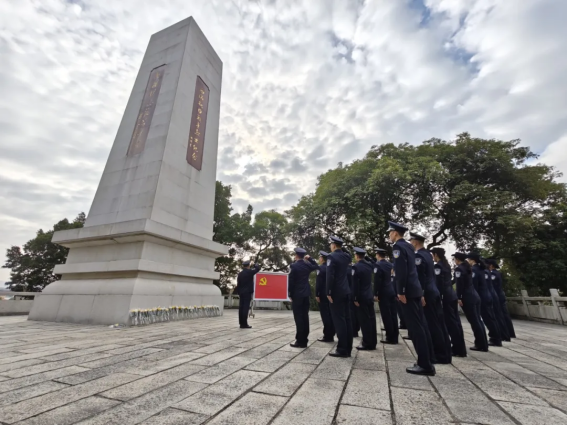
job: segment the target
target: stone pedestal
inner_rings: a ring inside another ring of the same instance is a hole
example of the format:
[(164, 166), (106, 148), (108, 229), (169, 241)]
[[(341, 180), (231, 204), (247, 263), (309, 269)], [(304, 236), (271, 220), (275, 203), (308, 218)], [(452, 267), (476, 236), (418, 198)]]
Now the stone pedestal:
[(223, 298), (218, 288), (211, 282), (219, 276), (214, 270), (214, 259), (227, 253), (226, 247), (212, 241), (213, 228), (222, 63), (193, 19), (188, 18), (152, 36), (135, 83), (84, 228), (56, 232), (52, 241), (71, 248), (66, 264), (56, 266), (55, 273), (62, 275), (62, 280), (51, 284), (36, 298), (28, 319), (33, 320), (101, 324), (127, 323), (129, 310), (180, 305), (193, 306), (216, 305), (223, 309)]

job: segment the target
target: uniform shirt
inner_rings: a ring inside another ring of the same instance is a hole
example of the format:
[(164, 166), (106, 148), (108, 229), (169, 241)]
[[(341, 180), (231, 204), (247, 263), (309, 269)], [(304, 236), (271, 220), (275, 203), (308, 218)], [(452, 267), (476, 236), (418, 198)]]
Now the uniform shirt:
[(498, 297), (500, 304), (502, 304), (506, 303), (506, 296), (503, 289), (502, 280), (502, 276), (500, 272), (495, 269), (491, 271), (491, 280), (495, 291)]
[(235, 292), (240, 295), (252, 294), (254, 291), (254, 277), (260, 270), (260, 265), (254, 265), (254, 268), (248, 268), (244, 269), (238, 274), (237, 281), (237, 285), (235, 289)]
[(477, 292), (474, 287), (472, 280), (472, 272), (468, 269), (461, 263), (456, 267), (454, 275), (456, 283), (457, 293), (458, 300), (462, 300), (466, 303), (480, 303), (480, 298)]
[(395, 279), (397, 290), (397, 294), (412, 298), (423, 296), (423, 291), (419, 282), (416, 269), (415, 254), (413, 246), (402, 238), (397, 241), (393, 247), (394, 262), (393, 267), (395, 275)]
[(451, 271), (449, 267), (440, 262), (434, 264), (434, 271), (436, 279), (436, 284), (439, 291), (442, 297), (443, 302), (447, 303), (457, 301), (457, 295), (452, 285), (451, 275)]
[(431, 255), (425, 248), (421, 248), (416, 252), (415, 263), (419, 281), (426, 297), (430, 297), (434, 298), (440, 296), (436, 283), (434, 269), (434, 263)]
[(393, 285), (393, 281), (391, 272), (393, 265), (389, 262), (383, 259), (374, 264), (374, 295), (380, 298), (395, 296), (395, 289)]
[(352, 266), (352, 278), (354, 290), (354, 301), (361, 302), (373, 302), (372, 279), (373, 267), (371, 263), (365, 260), (361, 260)]
[(309, 282), (309, 276), (311, 272), (318, 269), (318, 265), (312, 258), (294, 261), (291, 266), (288, 281), (288, 294), (291, 299), (296, 298), (309, 297), (311, 293), (311, 288)]
[(487, 286), (485, 276), (485, 271), (476, 263), (472, 268), (472, 272), (473, 284), (483, 303), (492, 303), (492, 297)]
[(351, 292), (349, 284), (349, 279), (347, 274), (347, 270), (352, 259), (349, 254), (339, 249), (333, 252), (329, 255), (327, 260), (326, 281), (326, 291), (328, 296), (335, 297), (349, 295)]
[(316, 287), (315, 291), (316, 293), (316, 297), (320, 297), (320, 302), (328, 302), (326, 295), (326, 272), (327, 266), (325, 262), (324, 264), (320, 265), (317, 271), (316, 283)]

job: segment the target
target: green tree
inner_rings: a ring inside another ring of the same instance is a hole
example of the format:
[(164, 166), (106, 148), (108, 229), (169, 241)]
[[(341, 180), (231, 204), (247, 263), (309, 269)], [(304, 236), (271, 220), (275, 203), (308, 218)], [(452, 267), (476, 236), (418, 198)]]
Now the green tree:
[(36, 237), (26, 243), (22, 248), (18, 246), (13, 246), (8, 249), (6, 254), (7, 260), (2, 268), (11, 268), (10, 280), (7, 284), (9, 289), (13, 291), (17, 291), (40, 292), (49, 284), (54, 281), (59, 280), (61, 276), (54, 274), (53, 270), (56, 264), (60, 264), (65, 262), (69, 249), (57, 244), (51, 242), (53, 233), (57, 231), (83, 227), (86, 218), (84, 213), (80, 213), (71, 223), (68, 219), (64, 219), (55, 224), (52, 230), (45, 232), (41, 229), (37, 231)]
[(287, 219), (284, 215), (273, 210), (258, 213), (255, 217), (254, 222), (252, 227), (251, 242), (255, 252), (255, 262), (261, 265), (263, 270), (274, 271), (287, 271), (292, 260), (288, 246), (289, 227)]

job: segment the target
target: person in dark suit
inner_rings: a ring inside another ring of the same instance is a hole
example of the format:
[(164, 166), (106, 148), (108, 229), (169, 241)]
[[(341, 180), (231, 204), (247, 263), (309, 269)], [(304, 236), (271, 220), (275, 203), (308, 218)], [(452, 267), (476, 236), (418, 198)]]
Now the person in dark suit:
[(237, 275), (237, 285), (234, 292), (240, 296), (239, 305), (239, 322), (240, 328), (247, 329), (252, 328), (248, 323), (248, 315), (252, 298), (254, 291), (254, 277), (260, 270), (260, 265), (255, 265), (248, 260), (242, 263), (244, 269)]
[(494, 282), (492, 279), (493, 275), (491, 274), (490, 267), (486, 261), (486, 260), (481, 258), (480, 262), (483, 268), (485, 281), (489, 292), (491, 294), (493, 310), (500, 333), (502, 341), (510, 342), (511, 340), (508, 329), (504, 314), (502, 310), (501, 305), (499, 301), (499, 297), (496, 290), (494, 286)]
[(472, 268), (472, 274), (473, 284), (481, 299), (481, 314), (482, 320), (488, 330), (489, 342), (488, 341), (489, 346), (502, 346), (502, 340), (498, 324), (493, 308), (493, 302), (491, 293), (487, 285), (484, 271), (485, 265), (481, 262), (479, 253), (469, 253), (467, 256), (467, 260)]
[(316, 287), (316, 299), (319, 304), (320, 313), (323, 324), (323, 336), (317, 340), (319, 341), (324, 342), (334, 342), (335, 329), (334, 327), (330, 309), (330, 303), (326, 294), (326, 274), (327, 266), (326, 264), (329, 253), (320, 250), (319, 255), (319, 270), (317, 270)]
[(386, 339), (380, 341), (380, 343), (389, 344), (398, 344), (398, 338), (399, 334), (397, 313), (398, 307), (398, 303), (392, 277), (392, 264), (386, 260), (386, 250), (379, 248), (375, 248), (376, 257), (376, 261), (374, 265), (374, 291), (375, 299), (379, 303), (380, 313), (386, 334)]
[(500, 269), (498, 262), (494, 259), (488, 259), (487, 263), (489, 267), (490, 274), (490, 278), (493, 284), (494, 289), (497, 295), (498, 301), (500, 305), (504, 318), (508, 332), (509, 338), (516, 338), (515, 330), (509, 313), (507, 308), (506, 297), (505, 293), (503, 289), (503, 284), (502, 275), (498, 269)]
[(426, 322), (423, 310), (423, 291), (419, 282), (416, 269), (415, 254), (413, 246), (402, 237), (409, 228), (394, 222), (388, 222), (390, 226), (388, 230), (390, 240), (394, 243), (393, 248), (394, 263), (393, 268), (396, 282), (398, 297), (404, 306), (404, 315), (410, 336), (418, 357), (417, 364), (411, 367), (406, 368), (406, 372), (411, 374), (433, 376), (435, 375), (435, 369), (431, 361), (431, 351), (428, 343)]
[(372, 263), (365, 259), (366, 255), (366, 250), (358, 247), (354, 247), (355, 257), (357, 262), (352, 266), (353, 296), (353, 300), (361, 329), (362, 335), (362, 339), (361, 344), (355, 349), (360, 350), (375, 350), (377, 345), (376, 314), (375, 316), (372, 282), (373, 267)]
[(488, 341), (485, 328), (481, 318), (481, 299), (473, 284), (472, 269), (470, 265), (466, 261), (466, 255), (457, 251), (453, 256), (454, 261), (457, 266), (454, 272), (454, 276), (456, 284), (456, 290), (459, 304), (462, 308), (466, 317), (470, 324), (474, 335), (474, 346), (469, 350), (488, 352)]
[(424, 312), (431, 338), (431, 342), (436, 362), (440, 364), (450, 364), (452, 360), (451, 342), (444, 318), (441, 296), (436, 284), (433, 258), (430, 252), (425, 249), (424, 245), (425, 237), (419, 234), (410, 232), (410, 241), (416, 252), (415, 258), (418, 277), (424, 292), (424, 297), (425, 301)]
[(435, 247), (431, 249), (435, 263), (434, 268), (437, 286), (442, 298), (443, 311), (446, 325), (449, 333), (452, 346), (452, 355), (458, 357), (467, 357), (466, 344), (464, 338), (464, 334), (458, 308), (458, 301), (457, 294), (453, 288), (451, 268), (446, 258), (444, 249), (440, 247)]
[(296, 326), (296, 341), (289, 346), (303, 348), (307, 347), (309, 331), (309, 313), (311, 289), (309, 282), (309, 275), (314, 271), (319, 269), (317, 263), (306, 254), (306, 250), (302, 248), (295, 248), (295, 262), (291, 264), (288, 280), (288, 295), (292, 303), (292, 309)]
[(359, 337), (359, 332), (361, 328), (356, 311), (353, 298), (354, 292), (353, 282), (352, 277), (352, 268), (353, 266), (351, 262), (347, 268), (347, 278), (351, 294), (350, 309), (352, 328), (353, 337)]
[(347, 276), (347, 270), (352, 259), (350, 253), (342, 248), (343, 244), (343, 240), (335, 236), (330, 236), (330, 244), (331, 252), (328, 257), (327, 262), (327, 297), (330, 303), (331, 314), (338, 340), (336, 351), (331, 353), (330, 356), (335, 357), (351, 357), (353, 338), (350, 305), (352, 303), (351, 296), (351, 292)]

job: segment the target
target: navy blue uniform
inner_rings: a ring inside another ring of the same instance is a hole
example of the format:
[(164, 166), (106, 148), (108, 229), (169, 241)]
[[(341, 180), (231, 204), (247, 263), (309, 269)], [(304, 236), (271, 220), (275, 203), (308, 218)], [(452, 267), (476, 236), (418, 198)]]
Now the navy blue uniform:
[(338, 340), (336, 352), (345, 355), (350, 355), (352, 351), (353, 335), (350, 305), (352, 305), (351, 292), (347, 276), (347, 270), (351, 261), (351, 255), (341, 250), (337, 250), (330, 254), (327, 260), (327, 295), (332, 297), (333, 301), (330, 305), (330, 309)]
[(418, 356), (417, 366), (429, 371), (433, 370), (430, 353), (427, 335), (426, 321), (421, 300), (423, 292), (417, 276), (414, 247), (402, 238), (397, 241), (393, 247), (394, 263), (393, 267), (395, 275), (395, 279), (398, 295), (405, 295), (407, 303), (403, 305), (405, 319), (411, 339)]
[(359, 337), (359, 332), (361, 328), (355, 308), (354, 301), (354, 290), (352, 276), (352, 265), (347, 266), (347, 278), (349, 285), (351, 297), (350, 304), (351, 319), (353, 336), (355, 337)]
[(460, 263), (455, 270), (455, 277), (458, 299), (462, 301), (462, 307), (466, 317), (470, 324), (475, 338), (474, 345), (479, 350), (484, 351), (488, 351), (488, 341), (485, 329), (481, 319), (481, 299), (473, 284), (472, 275), (472, 271), (466, 267), (464, 263)]
[(447, 364), (451, 363), (452, 355), (450, 338), (446, 327), (440, 293), (437, 287), (434, 270), (434, 263), (431, 254), (425, 248), (421, 248), (416, 253), (416, 267), (419, 279), (423, 289), (426, 304), (424, 308), (424, 312), (431, 338), (432, 347), (436, 362), (443, 364)]
[(450, 268), (444, 264), (439, 262), (434, 265), (434, 270), (436, 279), (437, 287), (440, 292), (442, 301), (444, 318), (451, 341), (452, 347), (452, 354), (456, 356), (465, 357), (467, 353), (463, 330), (458, 309), (458, 300), (457, 295), (452, 285), (451, 272)]
[(397, 307), (397, 297), (394, 287), (393, 278), (391, 273), (393, 266), (390, 262), (383, 259), (374, 264), (374, 293), (378, 300), (382, 320), (386, 333), (386, 341), (394, 343), (398, 343), (398, 338), (399, 332), (398, 328)]
[(484, 272), (484, 276), (487, 287), (491, 295), (493, 309), (494, 313), (498, 326), (500, 334), (502, 340), (506, 341), (510, 341), (510, 337), (508, 332), (508, 328), (506, 323), (505, 318), (500, 305), (498, 296), (494, 288), (491, 274), (489, 270), (485, 268)]
[(494, 313), (492, 296), (486, 282), (485, 276), (485, 272), (478, 263), (472, 266), (473, 283), (481, 299), (481, 317), (487, 329), (488, 329), (489, 342), (500, 346), (502, 341), (497, 320)]
[(334, 340), (335, 331), (330, 310), (330, 303), (327, 297), (326, 290), (326, 273), (327, 267), (326, 263), (319, 266), (319, 270), (317, 271), (316, 284), (316, 295), (319, 299), (319, 305), (320, 313), (323, 324), (323, 338), (326, 340)]
[(260, 270), (260, 266), (255, 264), (254, 268), (248, 268), (244, 269), (238, 274), (237, 283), (235, 290), (239, 296), (239, 325), (242, 327), (248, 327), (248, 315), (254, 289), (254, 277)]
[(310, 306), (309, 299), (311, 292), (309, 281), (309, 276), (311, 272), (318, 269), (318, 265), (312, 258), (295, 261), (291, 266), (289, 275), (288, 292), (292, 302), (292, 309), (296, 326), (296, 344), (302, 346), (306, 346), (308, 342), (309, 328), (309, 308)]
[[(505, 294), (503, 290), (503, 286), (502, 275), (498, 270), (495, 269), (490, 272), (490, 277), (495, 291), (498, 298), (498, 302), (500, 306), (504, 319), (508, 333), (510, 338), (516, 338), (514, 327), (509, 313), (507, 307), (506, 298)], [(493, 302), (496, 303), (496, 301)]]
[(355, 309), (359, 322), (362, 333), (362, 337), (361, 346), (372, 350), (376, 348), (377, 342), (376, 317), (374, 307), (374, 299), (372, 285), (372, 281), (373, 267), (371, 263), (365, 260), (361, 260), (352, 266), (352, 278), (354, 290), (353, 296), (353, 300), (359, 304)]

